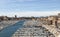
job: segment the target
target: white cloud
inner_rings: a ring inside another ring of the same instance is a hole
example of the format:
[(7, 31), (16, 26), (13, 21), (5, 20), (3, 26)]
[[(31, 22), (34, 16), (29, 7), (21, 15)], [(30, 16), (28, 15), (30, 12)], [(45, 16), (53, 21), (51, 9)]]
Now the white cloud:
[(12, 16), (17, 15), (19, 17), (25, 16), (26, 17), (37, 16), (45, 16), (56, 15), (59, 13), (60, 13), (60, 11), (27, 11), (25, 12), (15, 12), (3, 13), (1, 11), (0, 15), (8, 16)]
[(57, 15), (58, 12), (56, 11), (40, 11), (42, 12), (38, 11), (40, 12), (35, 11), (37, 12), (34, 11), (32, 12), (22, 12), (19, 14), (17, 15), (20, 16), (28, 16), (26, 17), (30, 16), (28, 17), (35, 16), (48, 16), (53, 15)]

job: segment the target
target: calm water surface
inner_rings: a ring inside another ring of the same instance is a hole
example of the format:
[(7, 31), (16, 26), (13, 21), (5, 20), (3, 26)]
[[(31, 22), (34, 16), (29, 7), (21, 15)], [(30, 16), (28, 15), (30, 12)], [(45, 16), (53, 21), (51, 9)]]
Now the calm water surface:
[(11, 37), (18, 29), (23, 27), (24, 21), (25, 20), (22, 20), (18, 22), (11, 26), (9, 26), (3, 29), (0, 33), (0, 37)]

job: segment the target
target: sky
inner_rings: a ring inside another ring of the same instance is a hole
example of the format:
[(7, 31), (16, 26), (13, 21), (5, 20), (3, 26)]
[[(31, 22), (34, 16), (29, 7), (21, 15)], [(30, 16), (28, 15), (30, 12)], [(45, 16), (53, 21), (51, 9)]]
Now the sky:
[(59, 13), (60, 13), (60, 0), (0, 0), (0, 16), (4, 15), (5, 16), (15, 16), (13, 15), (22, 16), (44, 16), (53, 15)]

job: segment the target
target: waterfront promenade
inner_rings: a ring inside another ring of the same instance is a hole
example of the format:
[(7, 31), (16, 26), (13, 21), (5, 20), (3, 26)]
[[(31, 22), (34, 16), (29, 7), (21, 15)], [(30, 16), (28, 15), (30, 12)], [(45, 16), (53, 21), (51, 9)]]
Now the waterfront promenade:
[[(0, 37), (22, 37), (23, 34), (23, 37), (41, 37), (39, 36), (44, 37), (58, 37), (60, 32), (57, 31), (55, 27), (48, 25), (42, 24), (45, 23), (37, 20), (22, 20), (18, 22), (13, 25), (5, 27), (0, 33)], [(20, 32), (20, 33), (19, 34), (19, 32)], [(16, 33), (17, 33), (17, 34), (16, 35)], [(31, 36), (31, 34), (32, 34), (32, 35)], [(45, 36), (45, 34), (46, 34), (46, 35)]]

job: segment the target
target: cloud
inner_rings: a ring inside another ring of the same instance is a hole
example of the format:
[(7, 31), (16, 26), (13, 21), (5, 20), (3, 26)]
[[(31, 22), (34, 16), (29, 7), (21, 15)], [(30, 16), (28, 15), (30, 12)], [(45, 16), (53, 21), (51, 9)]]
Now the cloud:
[(35, 11), (37, 12), (33, 11), (31, 12), (22, 12), (19, 14), (17, 15), (20, 16), (24, 16), (28, 17), (35, 16), (37, 17), (42, 16), (48, 16), (52, 15), (56, 15), (60, 12), (54, 11)]
[(36, 16), (36, 17), (45, 16), (56, 15), (59, 13), (60, 13), (60, 11), (28, 11), (24, 12), (10, 12), (2, 13), (1, 11), (0, 16), (2, 15), (7, 16), (11, 16), (9, 17), (16, 15), (19, 17), (23, 17), (21, 16), (25, 17), (23, 16), (27, 17)]

